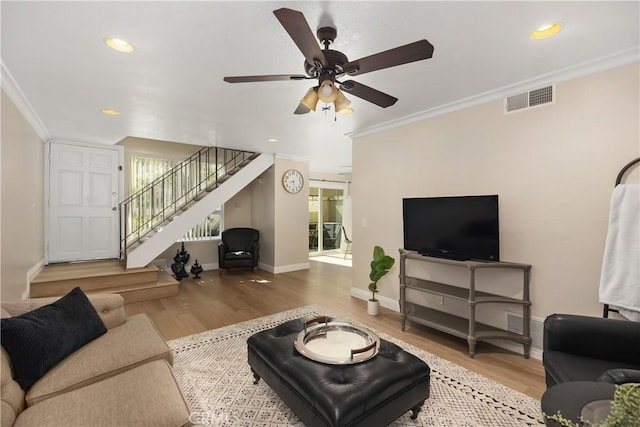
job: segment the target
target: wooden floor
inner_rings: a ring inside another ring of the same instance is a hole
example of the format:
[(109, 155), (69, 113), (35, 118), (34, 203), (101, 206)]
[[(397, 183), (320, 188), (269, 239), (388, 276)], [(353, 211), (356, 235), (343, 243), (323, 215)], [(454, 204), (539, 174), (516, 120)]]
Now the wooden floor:
[(172, 339), (311, 304), (318, 304), (344, 314), (369, 326), (492, 379), (539, 400), (545, 389), (544, 372), (540, 360), (529, 359), (483, 342), (477, 343), (475, 359), (469, 358), (467, 341), (412, 323), (403, 333), (400, 329), (400, 318), (399, 313), (382, 308), (380, 316), (371, 316), (366, 313), (366, 301), (351, 297), (349, 293), (352, 285), (351, 268), (314, 261), (310, 261), (311, 269), (274, 275), (260, 270), (255, 274), (248, 270), (233, 270), (220, 277), (217, 270), (204, 272), (200, 280), (184, 279), (181, 283), (179, 293), (177, 297), (127, 304), (125, 308), (128, 315), (143, 312), (148, 314), (166, 340)]

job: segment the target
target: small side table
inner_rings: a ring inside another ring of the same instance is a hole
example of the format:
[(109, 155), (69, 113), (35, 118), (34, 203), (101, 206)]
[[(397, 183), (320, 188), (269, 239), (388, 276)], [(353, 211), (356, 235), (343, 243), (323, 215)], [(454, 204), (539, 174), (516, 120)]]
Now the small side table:
[[(557, 384), (546, 390), (542, 397), (541, 402), (542, 412), (548, 416), (556, 415), (559, 411), (561, 415), (575, 423), (580, 423), (583, 408), (593, 402), (600, 401), (609, 401), (613, 399), (615, 391), (615, 385), (610, 383), (590, 381), (576, 381)], [(545, 422), (548, 427), (559, 427), (562, 425), (553, 420), (545, 419)], [(597, 417), (599, 419), (588, 420), (592, 422), (598, 422), (602, 420)]]

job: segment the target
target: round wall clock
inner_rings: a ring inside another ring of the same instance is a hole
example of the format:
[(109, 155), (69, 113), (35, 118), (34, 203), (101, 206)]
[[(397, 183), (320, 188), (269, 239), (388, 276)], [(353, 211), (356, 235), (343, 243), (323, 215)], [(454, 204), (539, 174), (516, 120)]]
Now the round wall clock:
[(283, 176), (283, 185), (286, 191), (290, 193), (298, 193), (302, 189), (304, 184), (304, 180), (302, 174), (298, 170), (292, 169), (286, 171)]

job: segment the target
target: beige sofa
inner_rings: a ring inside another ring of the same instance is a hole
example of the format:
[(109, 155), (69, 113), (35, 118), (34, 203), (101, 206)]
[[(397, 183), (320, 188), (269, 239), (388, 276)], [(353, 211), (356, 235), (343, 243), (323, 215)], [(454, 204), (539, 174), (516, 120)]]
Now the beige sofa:
[[(172, 352), (146, 315), (140, 314), (126, 318), (122, 296), (113, 294), (89, 295), (90, 301), (103, 321), (108, 332), (71, 354), (51, 369), (25, 393), (13, 379), (10, 360), (3, 348), (1, 359), (1, 427), (16, 426), (189, 426), (189, 410), (172, 371)], [(56, 298), (45, 298), (1, 303), (2, 317), (15, 316), (53, 302)]]

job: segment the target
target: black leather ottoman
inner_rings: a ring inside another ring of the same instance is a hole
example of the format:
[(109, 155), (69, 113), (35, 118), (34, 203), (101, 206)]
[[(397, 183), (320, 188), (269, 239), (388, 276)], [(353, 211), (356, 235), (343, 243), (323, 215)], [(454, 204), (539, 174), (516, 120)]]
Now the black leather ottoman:
[(257, 333), (248, 339), (248, 361), (257, 383), (261, 377), (308, 427), (325, 426), (385, 426), (411, 409), (414, 420), (429, 395), (430, 385), (430, 368), (426, 363), (392, 343), (381, 339), (379, 354), (367, 361), (350, 365), (329, 365), (313, 361), (301, 355), (294, 347), (295, 338), (304, 326), (304, 319), (295, 319), (268, 330)]

